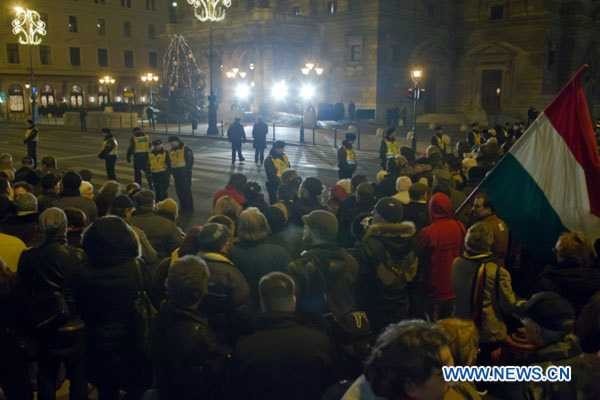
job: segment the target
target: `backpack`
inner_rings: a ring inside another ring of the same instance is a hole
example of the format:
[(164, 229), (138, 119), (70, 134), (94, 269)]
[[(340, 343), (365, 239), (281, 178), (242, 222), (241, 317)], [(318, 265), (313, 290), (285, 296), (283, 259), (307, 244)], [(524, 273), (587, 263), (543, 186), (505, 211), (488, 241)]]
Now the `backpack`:
[(370, 249), (367, 252), (367, 259), (376, 259), (377, 263), (373, 271), (376, 279), (384, 290), (403, 290), (409, 283), (414, 281), (418, 270), (418, 257), (406, 257), (400, 260), (394, 260), (383, 244), (376, 240), (372, 240), (369, 244)]
[(137, 289), (135, 297), (133, 301), (133, 318), (135, 338), (135, 342), (141, 352), (148, 357), (150, 357), (151, 351), (151, 340), (153, 329), (158, 313), (151, 301), (147, 292), (144, 288), (140, 263), (136, 259), (135, 264), (137, 285)]

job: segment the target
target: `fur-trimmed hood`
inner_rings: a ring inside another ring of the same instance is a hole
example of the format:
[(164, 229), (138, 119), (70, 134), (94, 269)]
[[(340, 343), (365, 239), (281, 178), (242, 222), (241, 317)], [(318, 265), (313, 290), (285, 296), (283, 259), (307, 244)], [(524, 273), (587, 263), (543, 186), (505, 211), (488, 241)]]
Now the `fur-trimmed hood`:
[(416, 228), (414, 223), (409, 221), (405, 221), (400, 223), (377, 223), (370, 226), (365, 234), (364, 238), (373, 237), (382, 237), (387, 238), (392, 237), (411, 238), (415, 236), (416, 232)]
[(407, 221), (399, 223), (388, 223), (374, 224), (369, 227), (363, 239), (363, 243), (369, 256), (378, 260), (386, 252), (395, 260), (403, 259), (408, 255), (414, 251), (416, 230), (414, 223)]

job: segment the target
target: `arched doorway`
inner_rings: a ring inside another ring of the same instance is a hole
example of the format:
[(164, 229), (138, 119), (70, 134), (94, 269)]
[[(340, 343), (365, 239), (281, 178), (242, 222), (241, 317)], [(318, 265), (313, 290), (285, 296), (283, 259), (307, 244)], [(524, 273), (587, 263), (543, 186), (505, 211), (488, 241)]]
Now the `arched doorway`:
[(80, 85), (73, 85), (71, 89), (70, 96), (69, 101), (70, 99), (70, 106), (74, 108), (79, 108), (83, 107), (84, 101), (83, 91)]
[(108, 88), (106, 86), (100, 85), (98, 88), (98, 102), (99, 106), (103, 106), (109, 104), (110, 101)]
[(8, 110), (11, 112), (25, 112), (24, 105), (24, 94), (23, 87), (19, 84), (14, 84), (9, 87), (8, 92)]

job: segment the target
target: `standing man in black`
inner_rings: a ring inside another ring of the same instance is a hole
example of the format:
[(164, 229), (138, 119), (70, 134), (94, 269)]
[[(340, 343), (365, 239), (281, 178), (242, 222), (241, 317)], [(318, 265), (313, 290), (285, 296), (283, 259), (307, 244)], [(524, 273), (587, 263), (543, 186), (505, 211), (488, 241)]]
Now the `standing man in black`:
[(142, 171), (143, 171), (151, 191), (153, 188), (149, 160), (149, 154), (151, 142), (149, 136), (142, 131), (139, 127), (135, 127), (133, 132), (127, 152), (127, 162), (130, 163), (133, 156), (134, 176), (134, 181), (141, 186), (142, 184)]
[(169, 156), (171, 171), (174, 181), (177, 195), (179, 199), (180, 207), (183, 214), (192, 214), (194, 210), (193, 199), (191, 190), (192, 180), (192, 172), (194, 160), (193, 151), (187, 146), (176, 136), (171, 136), (168, 140), (170, 145)]
[(259, 117), (253, 127), (252, 135), (253, 139), (253, 146), (255, 149), (255, 164), (263, 164), (264, 160), (264, 152), (266, 148), (267, 142), (268, 127), (266, 123)]
[(80, 118), (80, 128), (82, 132), (86, 132), (87, 130), (87, 126), (86, 122), (87, 112), (85, 109), (81, 109), (79, 114)]
[(39, 132), (36, 127), (35, 123), (30, 119), (27, 120), (28, 126), (25, 134), (24, 143), (27, 147), (27, 155), (33, 159), (34, 163), (34, 168), (38, 167), (37, 166), (37, 148)]
[(153, 108), (151, 107), (153, 106), (149, 106), (146, 108), (146, 112), (147, 118), (149, 122), (150, 127), (154, 130), (155, 128), (155, 113)]
[(105, 160), (105, 166), (108, 180), (117, 180), (115, 169), (117, 159), (118, 145), (118, 141), (113, 135), (109, 128), (103, 128), (102, 132), (104, 135), (103, 146), (101, 151), (98, 156), (101, 159)]
[(232, 164), (234, 164), (236, 160), (236, 152), (240, 162), (246, 161), (241, 152), (242, 147), (242, 143), (246, 140), (246, 136), (244, 128), (240, 121), (240, 118), (235, 118), (234, 122), (228, 129), (227, 135), (231, 143), (232, 155)]

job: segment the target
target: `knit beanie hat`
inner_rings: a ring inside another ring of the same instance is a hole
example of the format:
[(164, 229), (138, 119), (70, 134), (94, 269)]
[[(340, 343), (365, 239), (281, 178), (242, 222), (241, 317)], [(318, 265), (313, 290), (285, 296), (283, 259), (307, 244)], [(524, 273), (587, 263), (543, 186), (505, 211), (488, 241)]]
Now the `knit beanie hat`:
[(168, 215), (174, 220), (177, 218), (178, 214), (178, 205), (176, 201), (170, 198), (168, 198), (156, 204), (157, 210), (157, 212), (166, 214)]
[(303, 183), (303, 187), (307, 190), (310, 195), (315, 196), (315, 197), (320, 195), (323, 191), (323, 185), (321, 181), (317, 178), (313, 177), (308, 177)]
[(94, 188), (92, 184), (90, 182), (86, 181), (82, 181), (80, 186), (79, 189), (81, 196), (87, 198), (92, 199), (94, 194)]

